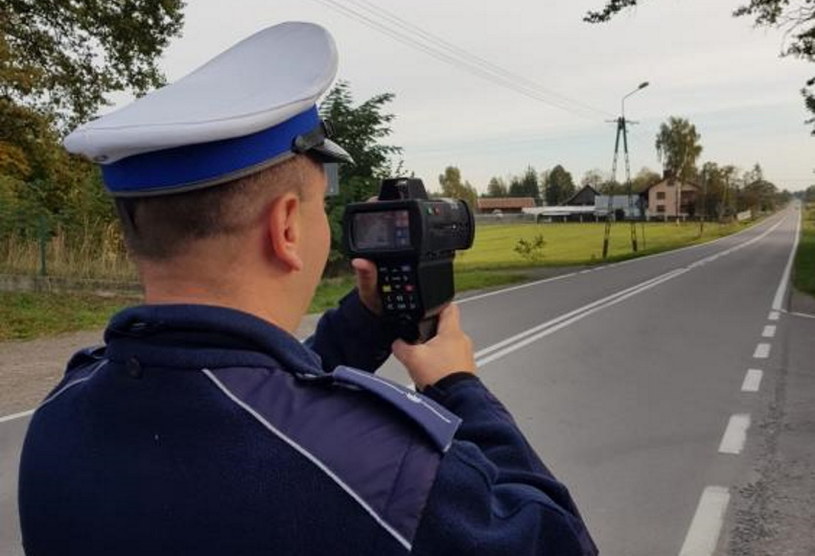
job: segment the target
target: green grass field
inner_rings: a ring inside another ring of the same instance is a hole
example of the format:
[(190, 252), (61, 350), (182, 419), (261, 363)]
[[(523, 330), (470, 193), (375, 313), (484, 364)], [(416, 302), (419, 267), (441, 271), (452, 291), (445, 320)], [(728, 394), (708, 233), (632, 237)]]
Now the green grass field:
[[(126, 307), (140, 303), (138, 298), (113, 297), (107, 298), (89, 294), (48, 293), (42, 292), (0, 292), (0, 341), (25, 340), (74, 331), (104, 327), (112, 315)], [(463, 291), (513, 283), (525, 280), (527, 276), (521, 272), (474, 271), (456, 274), (456, 290)], [(356, 285), (353, 276), (326, 279), (320, 284), (308, 312), (321, 312), (337, 306), (337, 302)]]
[[(580, 224), (576, 223), (490, 225), (478, 227), (473, 249), (458, 256), (456, 263), (458, 270), (516, 268), (534, 266), (568, 266), (601, 263), (605, 223)], [(651, 254), (722, 237), (743, 229), (744, 224), (731, 224), (725, 225), (705, 223), (704, 234), (700, 236), (698, 223), (650, 223), (644, 226), (640, 223), (636, 224), (639, 251), (638, 255)], [(630, 223), (613, 223), (609, 246), (609, 260), (615, 261), (633, 257), (631, 246)], [(543, 235), (545, 245), (541, 251), (541, 259), (533, 263), (513, 251), (519, 240), (531, 241), (539, 234)]]
[(794, 284), (797, 289), (811, 295), (815, 295), (815, 203), (810, 203), (805, 207), (803, 217), (801, 237), (795, 261)]
[[(478, 227), (473, 249), (458, 255), (456, 262), (456, 291), (463, 291), (505, 285), (526, 280), (533, 267), (587, 265), (601, 262), (604, 224), (503, 224)], [(89, 295), (34, 293), (0, 293), (0, 340), (24, 339), (104, 326), (111, 315), (127, 305), (136, 304), (138, 300), (123, 298), (101, 298)], [(717, 238), (742, 229), (742, 225), (705, 224), (705, 235), (699, 237), (699, 224), (674, 224), (648, 223), (645, 228), (645, 246), (643, 250), (642, 225), (637, 225), (639, 255), (654, 253)], [(338, 300), (355, 286), (353, 276), (325, 279), (320, 285), (310, 307), (310, 312), (320, 312), (335, 306)], [(629, 223), (619, 223), (612, 226), (609, 261), (631, 258)], [(538, 261), (531, 262), (515, 252), (514, 248), (520, 239), (530, 241), (542, 233), (545, 243)], [(797, 276), (804, 281), (800, 289), (813, 288), (813, 269), (815, 256), (810, 248), (809, 259), (804, 258), (802, 269)], [(810, 211), (810, 244), (815, 243), (815, 233)]]

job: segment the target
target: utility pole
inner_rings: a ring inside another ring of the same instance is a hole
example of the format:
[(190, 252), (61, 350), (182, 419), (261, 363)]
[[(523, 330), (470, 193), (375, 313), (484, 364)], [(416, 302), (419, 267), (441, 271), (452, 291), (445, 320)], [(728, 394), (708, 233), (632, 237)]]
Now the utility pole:
[[(633, 91), (622, 97), (621, 104), (621, 116), (609, 123), (617, 123), (610, 188), (616, 180), (616, 175), (619, 151), (620, 140), (622, 136), (625, 162), (628, 203), (628, 215), (632, 214), (633, 208), (632, 186), (630, 172), (630, 165), (627, 135), (627, 125), (638, 123), (625, 119), (624, 107), (625, 99), (648, 86), (650, 82), (643, 82)], [(607, 259), (613, 210), (613, 188), (608, 192), (608, 200), (602, 256)], [(632, 251), (636, 253), (638, 250), (635, 220), (630, 220), (630, 227)]]
[(704, 231), (704, 222), (706, 218), (707, 212), (707, 199), (708, 177), (707, 173), (703, 170), (702, 174), (703, 186), (703, 191), (702, 208), (700, 218), (700, 224), (699, 237), (702, 238)]

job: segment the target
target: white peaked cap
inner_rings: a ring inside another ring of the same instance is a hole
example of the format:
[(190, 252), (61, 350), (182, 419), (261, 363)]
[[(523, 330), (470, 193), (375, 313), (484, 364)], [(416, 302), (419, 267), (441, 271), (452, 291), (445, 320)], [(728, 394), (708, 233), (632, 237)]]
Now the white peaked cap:
[(249, 174), (301, 152), (307, 152), (327, 161), (351, 162), (350, 156), (341, 148), (329, 140), (326, 126), (319, 119), (315, 103), (333, 82), (337, 69), (337, 52), (332, 36), (323, 28), (312, 23), (288, 22), (267, 28), (240, 42), (183, 78), (151, 93), (118, 110), (83, 125), (66, 137), (64, 144), (68, 151), (85, 156), (101, 165), (106, 184), (114, 195), (135, 196), (171, 193), (214, 185)]

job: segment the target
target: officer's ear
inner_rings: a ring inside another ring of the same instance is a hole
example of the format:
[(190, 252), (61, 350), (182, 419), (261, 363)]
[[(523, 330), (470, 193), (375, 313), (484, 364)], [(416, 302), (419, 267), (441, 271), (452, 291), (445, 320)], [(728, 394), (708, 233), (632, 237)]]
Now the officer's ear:
[(301, 271), (304, 266), (303, 260), (300, 254), (302, 234), (302, 204), (298, 195), (294, 192), (285, 192), (272, 201), (266, 218), (268, 239), (271, 252), (275, 259), (293, 271)]

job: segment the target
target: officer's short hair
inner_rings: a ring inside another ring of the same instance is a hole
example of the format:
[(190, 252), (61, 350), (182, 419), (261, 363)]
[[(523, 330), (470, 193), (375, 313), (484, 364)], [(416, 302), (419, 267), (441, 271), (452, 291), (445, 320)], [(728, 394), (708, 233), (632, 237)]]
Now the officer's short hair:
[(223, 184), (182, 193), (142, 197), (116, 197), (115, 202), (128, 251), (135, 260), (165, 261), (183, 253), (196, 240), (240, 234), (256, 224), (268, 202), (285, 192), (293, 191), (302, 196), (307, 173), (307, 164), (314, 164), (307, 156), (299, 155), (254, 174)]

